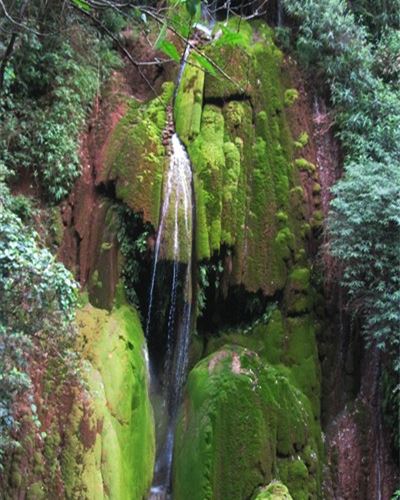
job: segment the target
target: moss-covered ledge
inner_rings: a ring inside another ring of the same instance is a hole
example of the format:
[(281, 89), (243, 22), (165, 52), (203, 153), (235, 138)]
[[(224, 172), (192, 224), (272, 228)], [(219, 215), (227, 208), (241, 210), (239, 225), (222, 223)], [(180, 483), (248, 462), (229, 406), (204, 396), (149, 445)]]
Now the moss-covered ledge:
[(157, 228), (160, 208), (163, 174), (165, 169), (166, 151), (163, 141), (162, 133), (167, 123), (167, 107), (171, 102), (173, 91), (173, 86), (172, 82), (165, 82), (162, 94), (143, 104), (130, 97), (128, 101), (128, 110), (116, 126), (113, 131), (105, 149), (105, 167), (96, 180), (97, 184), (115, 182), (116, 196), (125, 203), (135, 212), (142, 213), (145, 221), (150, 223)]

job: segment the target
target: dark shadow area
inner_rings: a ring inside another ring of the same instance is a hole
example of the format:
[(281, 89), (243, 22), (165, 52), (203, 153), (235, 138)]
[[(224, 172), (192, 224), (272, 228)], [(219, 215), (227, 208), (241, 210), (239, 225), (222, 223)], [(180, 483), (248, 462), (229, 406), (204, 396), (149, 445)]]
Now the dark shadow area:
[(201, 335), (212, 335), (227, 327), (235, 327), (247, 324), (259, 318), (264, 313), (267, 306), (270, 302), (281, 302), (284, 293), (278, 291), (273, 297), (267, 297), (261, 290), (255, 293), (247, 291), (243, 285), (230, 285), (229, 263), (232, 250), (224, 246), (219, 253), (214, 254), (211, 260), (200, 264), (199, 278), (200, 284), (199, 294), (204, 305), (197, 320), (197, 332)]

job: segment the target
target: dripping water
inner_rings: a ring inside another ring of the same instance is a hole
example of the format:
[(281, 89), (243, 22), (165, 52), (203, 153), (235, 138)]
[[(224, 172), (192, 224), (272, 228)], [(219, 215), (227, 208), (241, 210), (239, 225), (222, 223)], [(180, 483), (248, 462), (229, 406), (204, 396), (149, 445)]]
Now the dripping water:
[(282, 27), (283, 25), (283, 8), (281, 0), (277, 0), (277, 25), (278, 27)]
[[(146, 338), (148, 338), (150, 331), (150, 324), (152, 316), (153, 308), (154, 291), (156, 280), (157, 266), (159, 262), (162, 238), (164, 238), (165, 226), (170, 206), (175, 180), (174, 176), (176, 172), (176, 164), (173, 162), (175, 149), (180, 150), (180, 155), (182, 156), (186, 155), (190, 171), (190, 179), (191, 177), (191, 169), (189, 160), (182, 144), (181, 143), (176, 133), (171, 140), (172, 156), (167, 176), (167, 180), (163, 195), (163, 205), (162, 205), (160, 221), (155, 245), (154, 256), (149, 297), (149, 301), (146, 326)], [(185, 49), (182, 59), (175, 88), (173, 99), (175, 101), (180, 82), (182, 78), (184, 69), (190, 52), (190, 43), (187, 43)], [(174, 234), (174, 239), (179, 237)]]

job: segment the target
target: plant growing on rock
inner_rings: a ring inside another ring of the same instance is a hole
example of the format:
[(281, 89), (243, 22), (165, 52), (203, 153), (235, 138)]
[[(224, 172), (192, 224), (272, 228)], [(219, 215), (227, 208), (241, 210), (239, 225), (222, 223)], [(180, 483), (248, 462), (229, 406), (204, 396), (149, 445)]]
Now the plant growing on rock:
[[(44, 193), (53, 202), (58, 202), (67, 196), (80, 171), (79, 153), (79, 136), (84, 126), (87, 115), (104, 79), (118, 63), (118, 56), (110, 50), (109, 43), (105, 42), (96, 30), (83, 24), (67, 10), (65, 15), (70, 27), (60, 34), (59, 29), (60, 16), (57, 5), (49, 4), (44, 15), (39, 1), (34, 1), (30, 7), (26, 30), (19, 28), (18, 40), (13, 45), (9, 57), (4, 55), (1, 66), (1, 85), (0, 118), (2, 125), (0, 132), (0, 159), (10, 171), (17, 175), (25, 169), (31, 172)], [(0, 43), (7, 44), (7, 37), (3, 33), (0, 37)], [(13, 30), (13, 23), (7, 19), (8, 29)]]
[(53, 359), (57, 367), (57, 378), (72, 374), (78, 368), (73, 353), (73, 345), (75, 338), (73, 323), (77, 294), (77, 286), (72, 277), (62, 264), (57, 263), (49, 251), (38, 247), (36, 234), (24, 229), (19, 218), (7, 208), (7, 198), (0, 203), (0, 292), (2, 299), (0, 305), (0, 363), (2, 370), (0, 377), (0, 468), (5, 452), (18, 444), (13, 437), (18, 429), (18, 422), (14, 419), (15, 405), (18, 398), (24, 398), (31, 402), (31, 410), (32, 424), (37, 427), (41, 425), (37, 415), (32, 392), (32, 361), (39, 355), (42, 360)]

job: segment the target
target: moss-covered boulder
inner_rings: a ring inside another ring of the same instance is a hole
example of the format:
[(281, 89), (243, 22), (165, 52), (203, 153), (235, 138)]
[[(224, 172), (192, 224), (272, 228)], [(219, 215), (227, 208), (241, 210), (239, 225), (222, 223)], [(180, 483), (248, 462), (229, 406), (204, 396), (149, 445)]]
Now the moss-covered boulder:
[(292, 500), (293, 497), (289, 494), (287, 487), (279, 481), (273, 481), (267, 486), (259, 489), (258, 493), (253, 498), (253, 500)]
[[(309, 400), (289, 379), (289, 371), (282, 367), (265, 364), (255, 352), (238, 346), (226, 346), (199, 362), (189, 375), (186, 395), (176, 436), (174, 466), (174, 496), (177, 500), (191, 498), (195, 500), (248, 498), (252, 496), (260, 484), (266, 484), (279, 475), (278, 461), (290, 465), (297, 456), (304, 465), (311, 484), (309, 498), (316, 498), (316, 468), (308, 467), (304, 453), (311, 448), (317, 457), (320, 436), (318, 428), (314, 424), (313, 412)], [(285, 474), (285, 483), (290, 491), (303, 488), (303, 482), (298, 486), (299, 477), (293, 474)]]
[[(146, 496), (152, 480), (155, 452), (153, 415), (148, 395), (148, 372), (144, 338), (137, 312), (129, 306), (122, 305), (110, 312), (95, 308), (88, 304), (77, 312), (78, 338), (76, 354), (80, 359), (80, 370), (72, 369), (67, 373), (57, 373), (61, 366), (49, 357), (42, 358), (40, 365), (32, 358), (29, 365), (35, 369), (36, 376), (33, 380), (35, 403), (27, 399), (18, 418), (21, 432), (19, 442), (0, 477), (2, 499), (26, 498), (33, 500), (50, 498), (100, 500), (112, 499), (131, 500), (141, 500)], [(32, 420), (29, 409), (37, 414), (40, 420)], [(73, 367), (76, 361), (71, 359)]]
[(88, 305), (77, 313), (80, 332), (80, 349), (84, 359), (82, 373), (86, 382), (86, 391), (78, 396), (69, 416), (69, 431), (65, 438), (61, 467), (67, 498), (112, 499), (142, 499), (151, 484), (154, 461), (154, 427), (152, 411), (148, 395), (148, 369), (146, 365), (145, 342), (138, 315), (131, 307), (124, 305), (110, 313)]

